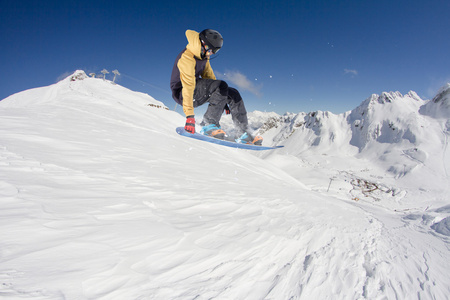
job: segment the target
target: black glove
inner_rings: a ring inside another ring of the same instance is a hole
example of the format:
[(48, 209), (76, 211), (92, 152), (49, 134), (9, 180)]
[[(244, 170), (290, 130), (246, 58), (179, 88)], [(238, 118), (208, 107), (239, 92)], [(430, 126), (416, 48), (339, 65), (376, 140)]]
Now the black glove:
[(195, 132), (195, 119), (193, 115), (191, 116), (187, 116), (186, 119), (186, 123), (184, 129), (188, 132), (192, 134), (196, 133)]

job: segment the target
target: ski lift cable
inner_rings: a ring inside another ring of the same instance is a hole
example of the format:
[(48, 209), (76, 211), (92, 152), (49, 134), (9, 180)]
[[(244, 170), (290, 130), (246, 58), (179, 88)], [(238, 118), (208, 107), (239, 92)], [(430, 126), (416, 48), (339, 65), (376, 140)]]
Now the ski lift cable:
[(161, 88), (163, 87), (156, 86), (145, 81), (138, 79), (126, 74), (122, 73), (121, 74), (121, 75), (126, 77), (132, 80), (140, 83), (146, 85), (163, 92), (170, 94), (171, 92), (167, 89)]

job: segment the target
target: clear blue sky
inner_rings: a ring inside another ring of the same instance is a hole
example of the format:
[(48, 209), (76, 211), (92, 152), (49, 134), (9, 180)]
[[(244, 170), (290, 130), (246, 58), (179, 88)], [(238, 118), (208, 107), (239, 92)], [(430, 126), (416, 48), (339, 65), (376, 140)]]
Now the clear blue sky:
[(450, 82), (450, 1), (446, 0), (306, 1), (231, 0), (223, 1), (81, 1), (36, 1), (0, 0), (0, 99), (24, 90), (52, 84), (64, 75), (79, 69), (98, 73), (104, 68), (110, 71), (117, 69), (122, 73), (118, 83), (128, 88), (147, 93), (169, 106), (174, 107), (169, 88), (169, 79), (175, 57), (187, 44), (184, 33), (186, 29), (201, 30), (207, 28), (217, 29), (224, 36), (224, 45), (216, 58), (212, 60), (212, 66), (217, 76), (228, 80), (233, 87), (235, 78), (243, 78), (240, 89), (249, 110), (275, 111), (279, 113), (323, 110), (338, 113), (353, 109), (373, 93), (399, 90), (402, 94), (414, 89), (423, 99), (429, 99), (446, 82)]

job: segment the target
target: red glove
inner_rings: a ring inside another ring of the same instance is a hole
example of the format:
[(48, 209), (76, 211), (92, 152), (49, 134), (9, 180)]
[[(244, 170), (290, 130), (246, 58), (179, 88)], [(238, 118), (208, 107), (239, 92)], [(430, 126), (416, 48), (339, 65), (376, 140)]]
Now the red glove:
[(191, 116), (187, 116), (186, 119), (186, 123), (184, 129), (188, 132), (192, 134), (196, 133), (195, 132), (195, 119), (193, 115)]
[(227, 116), (228, 115), (231, 113), (228, 105), (226, 104), (224, 108), (224, 110)]

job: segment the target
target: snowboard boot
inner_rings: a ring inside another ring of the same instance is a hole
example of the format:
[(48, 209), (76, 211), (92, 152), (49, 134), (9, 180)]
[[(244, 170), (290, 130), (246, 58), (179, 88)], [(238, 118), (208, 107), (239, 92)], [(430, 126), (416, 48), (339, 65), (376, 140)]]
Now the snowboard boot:
[(238, 143), (249, 144), (260, 145), (258, 146), (262, 145), (263, 139), (261, 136), (257, 136), (253, 137), (249, 134), (246, 131), (241, 137), (235, 140)]
[(219, 139), (224, 139), (226, 134), (221, 128), (214, 124), (208, 124), (210, 125), (203, 126), (200, 132), (201, 134), (213, 137)]

